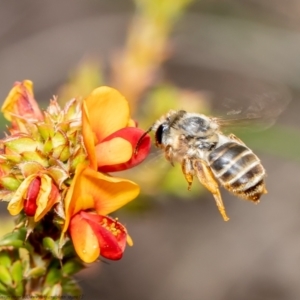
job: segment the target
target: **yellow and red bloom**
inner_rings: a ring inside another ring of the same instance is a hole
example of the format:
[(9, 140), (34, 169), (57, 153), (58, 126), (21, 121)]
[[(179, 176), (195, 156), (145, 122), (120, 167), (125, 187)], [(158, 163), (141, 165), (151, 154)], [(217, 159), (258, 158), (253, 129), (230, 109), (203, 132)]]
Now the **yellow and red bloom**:
[(26, 80), (22, 82), (16, 82), (5, 100), (1, 110), (3, 114), (6, 119), (12, 122), (12, 129), (21, 131), (26, 132), (26, 128), (23, 124), (22, 119), (24, 119), (28, 122), (29, 121), (38, 121), (43, 120), (43, 115), (39, 108), (39, 107), (33, 96), (33, 90), (32, 88), (33, 84), (30, 80)]
[(138, 128), (134, 127), (135, 123), (130, 118), (129, 104), (123, 96), (117, 91), (108, 87), (101, 87), (94, 90), (83, 102), (82, 116), (83, 136), (84, 141), (91, 167), (102, 172), (111, 172), (124, 170), (134, 167), (145, 159), (149, 152), (151, 143), (148, 134), (143, 140), (139, 148), (139, 152), (135, 156), (134, 151), (137, 142), (144, 132), (144, 131)]
[[(92, 262), (96, 260), (99, 255), (105, 255), (106, 251), (102, 246), (106, 243), (110, 248), (112, 253), (106, 255), (107, 258), (114, 259), (120, 258), (120, 249), (124, 250), (125, 245), (123, 240), (127, 238), (127, 233), (125, 229), (119, 222), (116, 222), (118, 229), (117, 233), (114, 226), (110, 226), (114, 223), (109, 218), (105, 216), (123, 206), (135, 198), (139, 193), (139, 186), (133, 182), (125, 179), (109, 176), (98, 172), (82, 164), (77, 167), (76, 173), (65, 200), (65, 223), (63, 231), (66, 232), (68, 228), (76, 251), (80, 258), (86, 262)], [(115, 249), (117, 253), (113, 253)], [(92, 212), (95, 211), (97, 215)]]
[(118, 260), (122, 258), (128, 238), (127, 230), (122, 224), (110, 217), (106, 216), (98, 215), (92, 212), (81, 211), (73, 216), (70, 223), (70, 233), (75, 249), (82, 260), (88, 263), (92, 262), (98, 258), (101, 253), (102, 257), (112, 260)]
[(82, 164), (77, 167), (75, 176), (65, 199), (65, 210), (66, 214), (64, 232), (68, 229), (76, 251), (80, 258), (86, 262), (94, 262), (100, 255), (110, 259), (121, 259), (127, 241), (131, 241), (124, 226), (106, 215), (116, 210), (135, 198), (139, 192), (139, 187), (132, 181), (109, 176), (99, 172), (110, 172), (123, 170), (133, 167), (145, 159), (150, 149), (150, 139), (148, 135), (144, 139), (137, 155), (133, 154), (137, 142), (145, 132), (133, 126), (134, 122), (130, 119), (129, 106), (125, 98), (117, 91), (108, 87), (101, 87), (96, 89), (83, 101), (82, 112), (82, 132), (84, 144), (87, 152), (89, 166)]

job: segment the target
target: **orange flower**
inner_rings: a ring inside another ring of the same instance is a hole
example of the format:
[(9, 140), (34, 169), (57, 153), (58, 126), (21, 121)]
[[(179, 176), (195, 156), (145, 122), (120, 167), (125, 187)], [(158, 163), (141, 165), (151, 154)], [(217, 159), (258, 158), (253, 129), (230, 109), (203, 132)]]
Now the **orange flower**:
[(98, 258), (101, 251), (101, 256), (113, 260), (118, 260), (122, 258), (125, 249), (127, 238), (127, 232), (125, 227), (120, 223), (112, 218), (99, 215), (90, 212), (80, 211), (79, 213), (72, 217), (70, 225), (70, 233), (76, 250), (79, 256), (86, 262), (92, 262)]
[(83, 139), (88, 155), (91, 167), (100, 171), (105, 172), (121, 171), (135, 166), (145, 159), (149, 152), (151, 143), (149, 135), (145, 137), (142, 142), (137, 155), (134, 155), (134, 150), (137, 142), (144, 132), (144, 131), (135, 127), (131, 127), (134, 123), (130, 118), (129, 105), (125, 98), (117, 91), (108, 87), (101, 87), (94, 90), (83, 102), (83, 114), (82, 118), (83, 134)]
[[(120, 258), (120, 251), (123, 252), (125, 246), (123, 244), (123, 237), (127, 236), (126, 230), (120, 223), (116, 222), (105, 216), (110, 213), (118, 209), (136, 197), (139, 192), (139, 186), (130, 180), (107, 176), (81, 164), (77, 167), (75, 176), (70, 187), (65, 199), (65, 211), (66, 217), (63, 232), (66, 232), (69, 228), (71, 237), (76, 251), (82, 260), (86, 262), (94, 262), (100, 254), (106, 253), (103, 245), (107, 244), (111, 245), (112, 252), (117, 251), (118, 253), (110, 253), (107, 257), (113, 259)], [(96, 211), (97, 215), (86, 212), (92, 209)], [(117, 235), (114, 231), (114, 225), (118, 228)], [(112, 246), (112, 240), (115, 246)]]
[(3, 105), (1, 109), (6, 119), (12, 122), (12, 128), (19, 130), (26, 133), (26, 128), (23, 124), (22, 119), (28, 121), (29, 120), (34, 121), (43, 120), (43, 116), (35, 99), (34, 99), (32, 87), (33, 85), (31, 81), (27, 80), (21, 82), (16, 82), (5, 100)]

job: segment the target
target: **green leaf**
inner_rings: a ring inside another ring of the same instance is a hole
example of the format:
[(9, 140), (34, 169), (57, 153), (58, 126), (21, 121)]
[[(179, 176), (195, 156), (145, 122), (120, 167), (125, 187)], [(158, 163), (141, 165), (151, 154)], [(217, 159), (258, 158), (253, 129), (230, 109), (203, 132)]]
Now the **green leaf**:
[(14, 291), (15, 296), (19, 297), (23, 295), (24, 290), (23, 281), (23, 267), (21, 261), (17, 260), (19, 261), (14, 262), (10, 270), (11, 272), (11, 274), (15, 284), (13, 285), (15, 286)]
[(11, 286), (13, 281), (12, 280), (11, 274), (10, 274), (9, 270), (5, 267), (1, 265), (0, 266), (0, 274), (1, 274), (0, 278), (0, 282), (1, 282), (6, 285), (9, 286)]
[(84, 268), (85, 268), (85, 266), (78, 258), (67, 261), (63, 266), (62, 269), (64, 274), (69, 275), (69, 276), (75, 274)]
[(73, 299), (82, 299), (82, 295), (83, 295), (80, 287), (74, 279), (70, 278), (63, 278), (62, 282), (63, 294), (65, 294), (69, 295), (73, 297)]
[(13, 176), (2, 176), (0, 180), (1, 185), (6, 189), (13, 191), (18, 190), (16, 189), (20, 186), (21, 182)]
[(17, 163), (21, 162), (21, 155), (17, 154), (7, 154), (6, 156), (5, 154), (5, 159), (9, 162), (13, 163)]
[(61, 254), (59, 250), (58, 244), (51, 238), (49, 237), (47, 237), (43, 239), (43, 245), (46, 249), (47, 250), (51, 252), (56, 258), (61, 259)]
[(13, 137), (9, 139), (6, 139), (5, 143), (4, 143), (7, 148), (17, 153), (21, 153), (25, 151), (33, 152), (34, 151), (39, 148), (39, 143), (28, 137)]
[(0, 254), (0, 265), (1, 265), (8, 268), (9, 266), (10, 268), (11, 262), (12, 264), (11, 258), (8, 252), (4, 251), (1, 251)]
[(68, 145), (68, 140), (64, 132), (60, 131), (59, 131), (57, 132), (56, 132), (52, 139), (52, 143), (53, 147), (54, 148), (62, 146)]
[(52, 137), (54, 134), (54, 129), (52, 125), (43, 123), (41, 124), (36, 125), (38, 126), (38, 130), (43, 139), (46, 140), (50, 137)]
[(7, 287), (3, 284), (0, 282), (0, 295), (7, 295), (8, 293)]
[(13, 263), (10, 269), (13, 280), (17, 283), (21, 282), (23, 279), (23, 268), (22, 264), (20, 260), (18, 260)]
[(60, 269), (57, 268), (57, 266), (53, 266), (48, 272), (48, 273), (45, 280), (46, 285), (52, 286), (53, 285), (61, 281), (62, 277), (62, 273)]
[(26, 273), (25, 277), (28, 278), (38, 278), (44, 275), (45, 275), (46, 269), (47, 268), (41, 267), (36, 267), (31, 269)]
[(48, 160), (44, 155), (43, 153), (37, 150), (33, 151), (24, 151), (22, 154), (23, 161), (24, 160), (29, 162), (34, 161), (38, 163), (44, 167), (48, 167)]
[(6, 246), (13, 245), (9, 243), (12, 243), (16, 241), (19, 243), (21, 240), (22, 244), (23, 244), (25, 240), (26, 236), (26, 230), (25, 228), (21, 228), (5, 235), (0, 241), (0, 246)]
[(66, 257), (73, 257), (75, 254), (76, 253), (72, 242), (69, 240), (66, 241), (62, 240), (62, 242), (60, 246), (61, 247), (61, 251), (62, 251), (64, 259)]

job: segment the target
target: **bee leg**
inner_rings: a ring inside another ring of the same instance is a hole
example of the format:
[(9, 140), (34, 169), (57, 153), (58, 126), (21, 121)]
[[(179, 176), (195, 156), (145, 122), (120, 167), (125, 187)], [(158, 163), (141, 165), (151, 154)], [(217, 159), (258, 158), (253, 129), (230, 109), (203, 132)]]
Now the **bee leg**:
[(182, 171), (188, 183), (188, 190), (191, 190), (192, 182), (193, 182), (193, 178), (192, 169), (193, 171), (192, 165), (190, 160), (185, 158), (185, 160), (184, 158), (181, 165), (182, 167)]
[(193, 165), (196, 175), (198, 179), (213, 195), (217, 206), (224, 220), (224, 221), (228, 221), (229, 219), (226, 213), (225, 209), (220, 192), (218, 184), (208, 166), (203, 161), (199, 160), (194, 160)]
[(165, 158), (170, 162), (172, 166), (174, 166), (173, 157), (173, 150), (171, 145), (167, 145), (165, 149)]
[(228, 138), (229, 137), (231, 139), (236, 141), (241, 144), (246, 146), (244, 142), (233, 134), (229, 134)]

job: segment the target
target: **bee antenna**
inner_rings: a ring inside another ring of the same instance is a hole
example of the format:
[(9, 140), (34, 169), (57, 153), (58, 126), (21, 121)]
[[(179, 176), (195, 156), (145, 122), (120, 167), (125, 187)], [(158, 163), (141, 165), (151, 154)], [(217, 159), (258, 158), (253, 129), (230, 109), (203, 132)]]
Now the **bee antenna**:
[(137, 155), (139, 149), (144, 138), (148, 133), (152, 131), (152, 127), (150, 127), (147, 131), (143, 133), (143, 134), (139, 139), (137, 142), (137, 143), (134, 150), (134, 155)]

